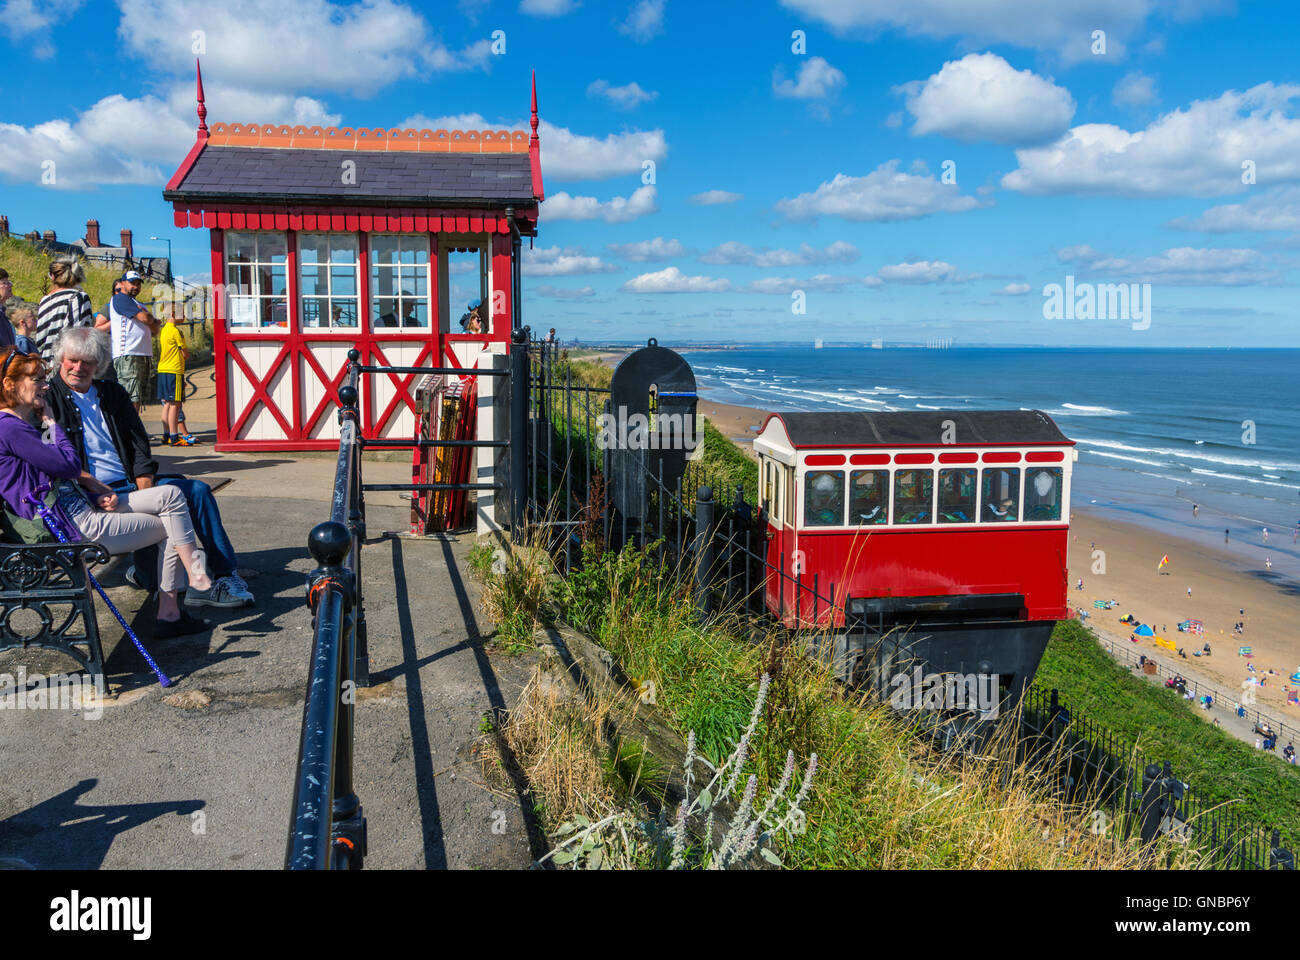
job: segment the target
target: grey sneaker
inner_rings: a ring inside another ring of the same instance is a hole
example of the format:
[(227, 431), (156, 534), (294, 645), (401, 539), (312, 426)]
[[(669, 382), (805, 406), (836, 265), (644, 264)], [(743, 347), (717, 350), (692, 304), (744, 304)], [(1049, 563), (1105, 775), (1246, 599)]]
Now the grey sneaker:
[(245, 581), (237, 573), (233, 573), (228, 576), (219, 578), (218, 583), (225, 583), (231, 595), (244, 600), (248, 606), (255, 602), (255, 598)]
[(185, 600), (186, 605), (205, 605), (220, 608), (233, 608), (246, 607), (252, 604), (251, 594), (247, 598), (235, 594), (231, 589), (225, 577), (214, 583), (207, 591), (201, 591), (191, 586), (187, 592)]

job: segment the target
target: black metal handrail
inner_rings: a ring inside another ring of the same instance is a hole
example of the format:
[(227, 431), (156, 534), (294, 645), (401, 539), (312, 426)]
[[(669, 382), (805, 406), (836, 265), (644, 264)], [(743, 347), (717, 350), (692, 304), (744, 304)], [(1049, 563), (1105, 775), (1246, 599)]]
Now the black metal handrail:
[(308, 577), (307, 602), (313, 614), (313, 650), (308, 679), (285, 864), (287, 869), (361, 869), (366, 853), (366, 824), (359, 799), (353, 791), (354, 713), (357, 685), (368, 685), (368, 659), (361, 582), (360, 554), (365, 537), (364, 494), (361, 479), (361, 437), (358, 405), (359, 351), (351, 350), (345, 383), (339, 390), (340, 438), (329, 520), (312, 528), (307, 544), (319, 566)]

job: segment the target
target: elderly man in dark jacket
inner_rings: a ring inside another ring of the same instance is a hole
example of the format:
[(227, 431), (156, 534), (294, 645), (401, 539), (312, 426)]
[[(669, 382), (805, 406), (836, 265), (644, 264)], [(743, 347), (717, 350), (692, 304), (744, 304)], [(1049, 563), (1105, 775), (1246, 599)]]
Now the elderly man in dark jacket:
[[(109, 364), (109, 346), (105, 335), (88, 327), (71, 327), (62, 333), (54, 349), (55, 374), (50, 378), (46, 404), (52, 417), (61, 425), (82, 459), (83, 468), (118, 492), (149, 488), (156, 482), (177, 486), (187, 498), (193, 526), (207, 553), (207, 561), (214, 583), (209, 591), (188, 590), (185, 602), (220, 607), (249, 607), (255, 600), (236, 570), (236, 558), (210, 487), (201, 481), (178, 476), (158, 476), (159, 465), (151, 454), (148, 434), (128, 394), (118, 383), (93, 378)], [(140, 557), (135, 564), (136, 576), (150, 589), (155, 564)]]

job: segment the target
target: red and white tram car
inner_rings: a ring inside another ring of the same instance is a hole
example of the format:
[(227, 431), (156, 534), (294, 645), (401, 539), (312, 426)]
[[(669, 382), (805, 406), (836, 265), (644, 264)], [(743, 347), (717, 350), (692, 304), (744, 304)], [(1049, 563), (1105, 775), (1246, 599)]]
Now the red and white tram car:
[[(908, 658), (939, 672), (998, 674), (1004, 694), (1017, 692), (1032, 677), (1056, 621), (1069, 617), (1067, 558), (1073, 444), (1042, 411), (940, 411), (909, 412), (771, 413), (753, 444), (759, 460), (761, 513), (767, 537), (766, 607), (788, 627), (834, 629), (852, 621), (867, 648), (875, 637), (903, 638)], [(852, 674), (858, 651), (844, 650)]]

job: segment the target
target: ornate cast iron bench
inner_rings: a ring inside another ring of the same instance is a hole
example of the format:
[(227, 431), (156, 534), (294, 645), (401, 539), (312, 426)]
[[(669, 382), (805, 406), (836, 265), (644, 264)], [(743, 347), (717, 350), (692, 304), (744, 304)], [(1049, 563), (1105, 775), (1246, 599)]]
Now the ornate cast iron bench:
[[(65, 544), (58, 543), (35, 545), (0, 543), (0, 650), (35, 647), (61, 651), (76, 660), (94, 679), (100, 696), (107, 694), (103, 653), (87, 566), (107, 563), (110, 554), (99, 543)], [(39, 628), (33, 633), (21, 620), (16, 625), (13, 618), (20, 610), (30, 610), (40, 618)]]

